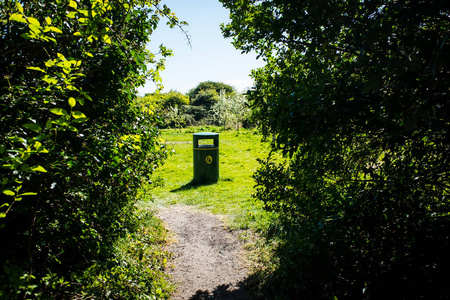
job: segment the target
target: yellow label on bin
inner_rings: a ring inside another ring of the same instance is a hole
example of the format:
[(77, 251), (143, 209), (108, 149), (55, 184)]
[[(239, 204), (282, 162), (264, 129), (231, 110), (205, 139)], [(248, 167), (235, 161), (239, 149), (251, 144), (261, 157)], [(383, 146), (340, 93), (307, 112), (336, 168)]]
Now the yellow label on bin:
[(207, 164), (211, 164), (213, 160), (212, 156), (210, 155), (209, 154), (206, 158), (206, 162)]

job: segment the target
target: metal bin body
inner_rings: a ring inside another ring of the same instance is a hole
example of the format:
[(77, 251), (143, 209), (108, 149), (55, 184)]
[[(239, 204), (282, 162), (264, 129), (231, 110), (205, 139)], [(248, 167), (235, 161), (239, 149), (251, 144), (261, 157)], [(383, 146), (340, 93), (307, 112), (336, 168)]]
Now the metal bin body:
[[(193, 164), (194, 175), (193, 184), (203, 184), (214, 183), (218, 181), (219, 177), (219, 134), (211, 132), (202, 132), (193, 134)], [(211, 142), (206, 144), (201, 142), (204, 140), (208, 140)]]

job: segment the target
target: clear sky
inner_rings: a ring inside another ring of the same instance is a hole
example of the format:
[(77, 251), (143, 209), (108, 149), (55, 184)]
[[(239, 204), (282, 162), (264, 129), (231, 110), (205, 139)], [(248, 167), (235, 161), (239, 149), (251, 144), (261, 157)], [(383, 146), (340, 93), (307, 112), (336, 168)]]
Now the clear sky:
[[(165, 92), (172, 89), (184, 93), (204, 81), (217, 81), (229, 84), (241, 91), (254, 84), (250, 76), (250, 70), (263, 66), (262, 60), (256, 60), (256, 54), (242, 54), (231, 45), (231, 39), (226, 39), (221, 35), (220, 24), (229, 22), (229, 11), (217, 0), (166, 0), (162, 1), (177, 15), (180, 20), (187, 21), (190, 25), (184, 27), (190, 36), (191, 46), (189, 46), (183, 33), (177, 28), (171, 29), (165, 25), (166, 21), (162, 19), (159, 26), (151, 37), (152, 41), (147, 47), (150, 51), (155, 52), (161, 43), (173, 50), (175, 55), (166, 59), (166, 68), (161, 74)], [(139, 95), (154, 92), (156, 88), (154, 82), (148, 81), (146, 85), (138, 90)]]

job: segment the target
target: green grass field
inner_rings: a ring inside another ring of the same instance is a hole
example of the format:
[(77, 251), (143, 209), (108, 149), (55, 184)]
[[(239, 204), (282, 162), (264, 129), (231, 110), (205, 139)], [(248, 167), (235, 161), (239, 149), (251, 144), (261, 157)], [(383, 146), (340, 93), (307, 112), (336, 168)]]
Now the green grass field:
[(261, 230), (267, 226), (270, 215), (262, 209), (262, 204), (255, 201), (251, 196), (254, 184), (252, 176), (258, 165), (257, 159), (266, 157), (269, 151), (269, 144), (261, 142), (261, 136), (254, 130), (224, 131), (219, 132), (219, 180), (216, 184), (194, 186), (190, 183), (193, 178), (193, 133), (205, 131), (219, 131), (218, 127), (192, 128), (177, 130), (163, 130), (163, 137), (168, 148), (173, 149), (174, 154), (169, 157), (165, 165), (155, 172), (154, 180), (163, 184), (150, 191), (152, 199), (147, 195), (141, 203), (140, 207), (155, 208), (166, 205), (179, 204), (191, 205), (225, 217), (228, 226), (235, 229), (250, 229)]

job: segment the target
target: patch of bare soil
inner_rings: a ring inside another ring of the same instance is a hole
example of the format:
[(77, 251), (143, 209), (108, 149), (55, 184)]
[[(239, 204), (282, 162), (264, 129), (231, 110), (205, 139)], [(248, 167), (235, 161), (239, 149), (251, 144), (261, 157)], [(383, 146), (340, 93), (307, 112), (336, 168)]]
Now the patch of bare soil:
[(157, 215), (166, 223), (167, 227), (174, 235), (174, 240), (169, 249), (174, 255), (169, 272), (177, 286), (177, 290), (172, 299), (178, 300), (185, 299), (193, 300), (208, 299), (238, 299), (243, 300), (249, 298), (249, 294), (243, 285), (248, 272), (245, 266), (241, 244), (237, 238), (236, 233), (227, 230), (217, 216), (191, 208), (187, 206), (175, 205), (161, 209)]

